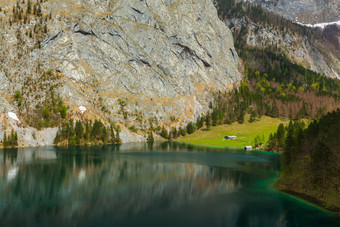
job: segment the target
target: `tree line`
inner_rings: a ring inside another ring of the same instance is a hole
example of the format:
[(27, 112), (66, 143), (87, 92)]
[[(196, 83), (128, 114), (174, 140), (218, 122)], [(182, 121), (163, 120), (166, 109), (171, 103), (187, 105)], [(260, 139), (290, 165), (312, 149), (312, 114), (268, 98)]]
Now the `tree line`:
[(5, 148), (8, 147), (17, 147), (18, 145), (18, 136), (17, 132), (12, 129), (10, 134), (7, 135), (7, 134), (5, 131), (4, 134), (3, 138), (2, 143)]
[(59, 129), (53, 143), (57, 145), (62, 144), (73, 145), (96, 144), (117, 144), (121, 143), (120, 134), (121, 128), (113, 123), (112, 122), (109, 126), (105, 126), (100, 120), (95, 120), (94, 122), (90, 121), (75, 121), (71, 118), (69, 121), (65, 121)]
[[(210, 103), (208, 111), (193, 122), (189, 122), (186, 126), (177, 128), (175, 127), (169, 130), (163, 127), (153, 131), (158, 133), (163, 138), (171, 140), (187, 134), (191, 134), (205, 126), (208, 131), (213, 126), (225, 124), (232, 124), (233, 122), (244, 123), (246, 114), (250, 114), (249, 122), (254, 122), (260, 119), (264, 115), (272, 117), (285, 117), (295, 121), (304, 118), (317, 119), (325, 114), (338, 108), (340, 101), (339, 94), (335, 94), (340, 87), (340, 82), (322, 77), (318, 74), (308, 70), (304, 70), (305, 74), (302, 78), (297, 77), (298, 82), (294, 82), (284, 78), (281, 82), (276, 81), (281, 76), (282, 72), (278, 69), (276, 73), (271, 73), (261, 72), (250, 67), (246, 66), (244, 78), (241, 82), (240, 86), (230, 91), (218, 92), (214, 95), (214, 100)], [(296, 66), (292, 63), (287, 63), (293, 68)], [(314, 83), (308, 83), (308, 81), (314, 81)], [(321, 92), (319, 87), (323, 87)], [(313, 85), (320, 84), (317, 86)]]

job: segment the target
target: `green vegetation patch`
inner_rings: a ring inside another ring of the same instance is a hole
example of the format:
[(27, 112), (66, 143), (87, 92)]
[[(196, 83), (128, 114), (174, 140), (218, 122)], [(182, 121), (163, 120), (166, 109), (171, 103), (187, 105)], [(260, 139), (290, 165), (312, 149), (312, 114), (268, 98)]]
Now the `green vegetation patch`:
[(340, 212), (340, 158), (339, 145), (340, 135), (339, 131), (340, 125), (340, 109), (324, 116), (318, 120), (312, 121), (307, 128), (301, 126), (301, 122), (291, 122), (285, 129), (281, 126), (269, 142), (269, 144), (278, 144), (278, 146), (271, 146), (275, 149), (280, 148), (283, 153), (281, 161), (282, 165), (282, 170), (280, 180), (275, 184), (276, 188), (291, 194), (296, 194), (301, 197), (305, 197), (313, 202), (333, 211)]
[[(184, 137), (180, 139), (180, 141), (189, 143), (205, 145), (221, 146), (236, 147), (242, 148), (245, 146), (253, 146), (256, 136), (264, 137), (264, 141), (268, 140), (270, 134), (276, 131), (279, 124), (286, 124), (290, 121), (286, 119), (274, 118), (264, 116), (259, 120), (252, 123), (248, 121), (250, 115), (246, 115), (246, 121), (242, 124), (235, 122), (231, 124), (221, 125), (211, 128), (211, 130), (205, 130), (207, 129), (200, 130), (193, 134), (189, 134)], [(224, 137), (226, 136), (237, 136), (237, 139), (231, 140), (225, 140)]]
[(121, 143), (120, 134), (119, 134), (121, 130), (119, 126), (112, 123), (108, 126), (105, 126), (104, 123), (99, 120), (95, 120), (93, 124), (92, 121), (78, 121), (74, 122), (72, 118), (68, 121), (63, 122), (62, 127), (58, 131), (56, 136), (54, 140), (54, 145), (85, 145), (96, 144), (94, 145), (101, 144), (117, 144)]

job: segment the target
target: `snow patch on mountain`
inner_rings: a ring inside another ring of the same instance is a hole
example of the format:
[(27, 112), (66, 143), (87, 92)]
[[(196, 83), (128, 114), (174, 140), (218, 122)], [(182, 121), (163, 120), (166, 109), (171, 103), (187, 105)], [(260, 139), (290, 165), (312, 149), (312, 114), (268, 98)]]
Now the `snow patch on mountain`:
[(16, 114), (12, 112), (8, 112), (8, 116), (12, 119), (13, 119), (17, 121), (19, 121), (19, 120)]
[(297, 21), (294, 23), (296, 23), (303, 26), (312, 27), (314, 28), (319, 27), (323, 29), (326, 27), (326, 26), (335, 24), (340, 25), (340, 19), (339, 21), (324, 23), (319, 23), (312, 25), (314, 24), (304, 24)]

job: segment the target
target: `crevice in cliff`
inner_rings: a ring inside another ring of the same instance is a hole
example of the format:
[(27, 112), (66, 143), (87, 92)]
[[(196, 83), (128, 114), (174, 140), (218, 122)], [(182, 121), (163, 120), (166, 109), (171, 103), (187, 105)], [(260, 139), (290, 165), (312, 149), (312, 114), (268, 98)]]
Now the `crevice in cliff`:
[(146, 65), (150, 67), (151, 69), (151, 67), (150, 63), (142, 59), (140, 59), (140, 63), (141, 62)]
[(131, 9), (138, 13), (143, 15), (144, 13), (137, 9), (133, 7), (131, 7)]
[(233, 58), (235, 58), (233, 50), (231, 48), (229, 49), (231, 53)]
[(156, 66), (162, 71), (164, 75), (169, 76), (170, 76), (170, 72), (165, 68), (161, 65), (159, 64)]
[(212, 58), (211, 54), (205, 49), (199, 41), (197, 36), (195, 32), (194, 35), (196, 41), (199, 45), (200, 47), (204, 49), (204, 50), (210, 58)]
[[(115, 34), (111, 32), (108, 33), (108, 34), (113, 37), (118, 37), (122, 39), (125, 43), (127, 46), (128, 47), (130, 47), (128, 42), (117, 32)], [(122, 48), (121, 50), (123, 50)]]
[(61, 33), (62, 35), (64, 31), (63, 30), (59, 32), (56, 34), (56, 35), (49, 39), (45, 39), (47, 40), (43, 41), (43, 45), (44, 43), (45, 45), (56, 39), (57, 39), (57, 37), (61, 35)]
[(90, 32), (82, 30), (79, 30), (75, 31), (75, 33), (79, 33), (85, 36), (93, 36), (97, 37), (92, 30)]
[(148, 62), (142, 59), (132, 59), (127, 62), (129, 63), (133, 63), (142, 64), (147, 66), (151, 68), (152, 68), (151, 64)]
[(63, 30), (61, 31), (54, 36), (50, 39), (49, 40), (48, 42), (55, 40), (59, 35), (63, 33)]
[(182, 48), (183, 48), (181, 55), (183, 58), (183, 53), (187, 54), (189, 56), (193, 56), (200, 60), (201, 60), (205, 67), (211, 67), (211, 65), (205, 60), (201, 58), (197, 55), (195, 51), (192, 50), (188, 47), (180, 43), (176, 43), (176, 45), (181, 47)]

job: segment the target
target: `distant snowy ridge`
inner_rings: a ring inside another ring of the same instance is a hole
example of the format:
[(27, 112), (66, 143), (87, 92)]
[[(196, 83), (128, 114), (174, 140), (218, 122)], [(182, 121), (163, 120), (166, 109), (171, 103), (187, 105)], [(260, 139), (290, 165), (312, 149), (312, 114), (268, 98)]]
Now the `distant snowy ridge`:
[(311, 24), (304, 24), (297, 21), (295, 23), (299, 24), (300, 25), (310, 27), (315, 27), (313, 28), (318, 27), (319, 27), (323, 29), (326, 27), (326, 26), (335, 24), (340, 25), (340, 20), (335, 22), (322, 23), (318, 23), (313, 25)]

